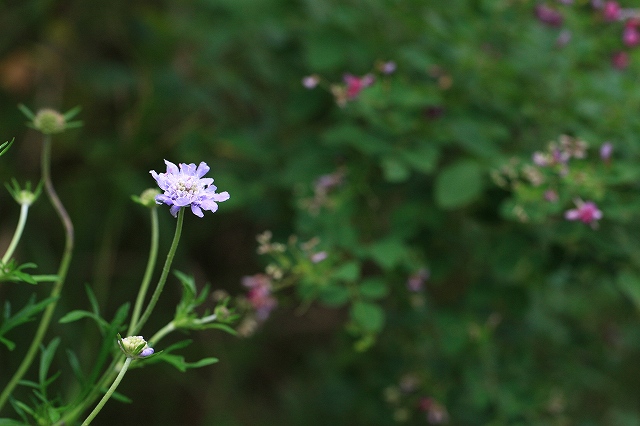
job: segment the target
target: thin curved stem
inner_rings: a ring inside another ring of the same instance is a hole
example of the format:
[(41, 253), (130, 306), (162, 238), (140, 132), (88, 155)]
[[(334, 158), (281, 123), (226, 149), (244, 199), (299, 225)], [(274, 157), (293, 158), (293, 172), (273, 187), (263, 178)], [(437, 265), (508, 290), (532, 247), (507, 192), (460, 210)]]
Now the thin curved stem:
[(132, 318), (128, 329), (127, 336), (133, 335), (132, 331), (136, 326), (140, 317), (140, 313), (145, 299), (149, 284), (153, 275), (153, 271), (156, 263), (158, 251), (159, 231), (157, 207), (150, 208), (151, 224), (151, 239), (149, 256), (145, 272), (138, 294), (132, 315)]
[(87, 426), (98, 414), (109, 399), (120, 383), (126, 372), (132, 360), (132, 358), (127, 357), (120, 371), (112, 384), (108, 390), (98, 404), (85, 420), (82, 424), (82, 426)]
[(155, 290), (147, 307), (139, 321), (131, 330), (129, 335), (135, 335), (139, 333), (151, 314), (159, 298), (168, 277), (173, 259), (176, 253), (181, 234), (184, 217), (184, 209), (180, 209), (178, 213), (176, 228), (173, 240), (165, 261), (162, 272)]
[[(129, 336), (137, 334), (146, 322), (151, 314), (159, 298), (168, 277), (171, 265), (175, 256), (180, 238), (184, 217), (184, 209), (180, 209), (178, 215), (174, 237), (164, 265), (163, 270), (151, 299), (143, 315), (134, 327), (130, 329)], [(99, 389), (104, 387), (109, 381), (113, 380), (114, 369), (118, 359), (114, 358), (112, 362), (96, 385), (83, 401), (66, 413), (63, 416), (55, 425), (63, 425), (71, 423), (95, 400)]]
[(64, 284), (72, 256), (74, 241), (74, 229), (70, 218), (55, 190), (52, 182), (50, 169), (51, 157), (51, 136), (45, 135), (43, 141), (43, 147), (41, 159), (41, 169), (42, 177), (47, 195), (58, 215), (63, 225), (65, 232), (65, 246), (57, 274), (57, 279), (52, 288), (50, 296), (54, 301), (48, 305), (43, 314), (31, 344), (20, 365), (7, 385), (0, 395), (0, 411), (3, 408), (15, 387), (24, 375), (32, 363), (47, 330), (56, 307), (58, 299)]
[(5, 266), (12, 256), (18, 244), (25, 226), (27, 218), (30, 205), (27, 203), (22, 203), (21, 205), (20, 214), (17, 226), (12, 239), (8, 248), (6, 252), (1, 261), (1, 262)]

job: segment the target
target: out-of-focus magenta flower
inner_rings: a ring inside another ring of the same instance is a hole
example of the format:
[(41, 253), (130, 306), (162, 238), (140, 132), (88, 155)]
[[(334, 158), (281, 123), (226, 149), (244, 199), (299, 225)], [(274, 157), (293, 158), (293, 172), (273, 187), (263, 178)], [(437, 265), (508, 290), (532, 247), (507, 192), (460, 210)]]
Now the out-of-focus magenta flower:
[(562, 25), (563, 21), (563, 15), (558, 11), (546, 5), (540, 4), (535, 7), (535, 14), (538, 20), (546, 25), (554, 27), (558, 27)]
[(640, 32), (638, 29), (637, 21), (633, 20), (629, 20), (625, 26), (622, 37), (624, 44), (630, 47), (637, 46), (640, 42)]
[(610, 161), (613, 151), (613, 144), (610, 142), (604, 142), (600, 148), (600, 156), (603, 161), (608, 162)]
[(602, 7), (602, 13), (605, 20), (610, 21), (616, 21), (620, 19), (622, 10), (620, 6), (617, 1), (606, 1)]
[(593, 226), (597, 224), (597, 221), (601, 219), (603, 215), (602, 211), (598, 209), (597, 205), (594, 202), (590, 201), (585, 202), (579, 199), (575, 200), (576, 208), (565, 211), (565, 219), (572, 221), (579, 220), (585, 224), (589, 224)]
[(255, 310), (257, 318), (263, 321), (267, 319), (272, 309), (274, 309), (277, 305), (277, 301), (271, 294), (272, 288), (271, 279), (266, 274), (257, 274), (250, 276), (246, 276), (242, 278), (242, 285), (248, 288), (247, 299)]
[(346, 95), (347, 99), (351, 100), (356, 98), (364, 88), (371, 86), (375, 80), (374, 76), (372, 74), (368, 74), (361, 77), (359, 77), (349, 74), (345, 74), (343, 78), (346, 85)]
[(319, 76), (315, 74), (307, 76), (305, 76), (302, 80), (302, 84), (305, 88), (309, 89), (313, 89), (314, 88), (319, 84), (320, 80)]
[(407, 281), (407, 287), (410, 291), (414, 292), (418, 292), (422, 290), (424, 286), (425, 281), (430, 277), (430, 271), (425, 268), (422, 268), (410, 276)]
[(628, 53), (623, 51), (620, 51), (613, 54), (611, 59), (613, 67), (619, 70), (623, 70), (627, 68), (629, 65), (629, 58)]
[(422, 397), (418, 402), (418, 409), (421, 411), (426, 412), (427, 416), (427, 421), (431, 424), (446, 424), (449, 420), (449, 415), (446, 408), (440, 403), (431, 397)]

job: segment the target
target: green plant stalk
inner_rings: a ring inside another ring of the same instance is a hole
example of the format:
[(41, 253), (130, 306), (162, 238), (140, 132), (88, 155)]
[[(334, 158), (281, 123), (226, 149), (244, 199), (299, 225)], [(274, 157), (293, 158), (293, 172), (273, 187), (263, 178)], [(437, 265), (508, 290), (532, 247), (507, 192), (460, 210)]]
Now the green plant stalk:
[(128, 329), (127, 336), (131, 336), (133, 330), (137, 324), (140, 317), (140, 313), (145, 299), (149, 284), (151, 280), (155, 266), (158, 252), (159, 230), (157, 208), (150, 208), (151, 224), (151, 239), (149, 256), (145, 272), (139, 291), (134, 308), (131, 321)]
[(140, 332), (140, 331), (150, 316), (159, 298), (165, 284), (179, 243), (184, 217), (184, 208), (181, 208), (178, 213), (176, 228), (173, 240), (165, 261), (162, 272), (155, 290), (147, 307), (142, 316), (135, 326), (130, 331), (129, 335), (135, 335)]
[(6, 252), (1, 261), (3, 265), (7, 264), (16, 248), (21, 238), (26, 222), (30, 205), (26, 203), (21, 204), (20, 214), (17, 226), (12, 239), (8, 248)]
[[(184, 217), (184, 209), (181, 209), (178, 214), (176, 228), (173, 240), (165, 262), (161, 276), (147, 308), (139, 321), (130, 331), (127, 336), (134, 335), (138, 333), (149, 317), (159, 298), (169, 273), (179, 243)], [(108, 382), (112, 381), (118, 359), (116, 357), (105, 371), (98, 383), (86, 397), (83, 401), (66, 413), (63, 416), (55, 425), (59, 425), (72, 424), (75, 420), (95, 399), (100, 389), (105, 387)]]
[(82, 424), (82, 426), (87, 426), (96, 416), (98, 414), (109, 399), (120, 383), (126, 372), (133, 358), (127, 357), (120, 371), (110, 387), (98, 404), (85, 420)]
[(64, 250), (57, 274), (57, 279), (52, 288), (50, 295), (55, 300), (48, 305), (43, 314), (31, 344), (20, 365), (7, 385), (0, 395), (0, 412), (16, 386), (31, 365), (37, 353), (49, 325), (58, 301), (59, 296), (63, 287), (66, 277), (72, 256), (74, 241), (74, 230), (73, 225), (67, 212), (59, 198), (53, 186), (50, 169), (51, 157), (51, 136), (45, 135), (43, 141), (43, 149), (41, 159), (41, 169), (42, 177), (47, 195), (58, 215), (62, 223), (65, 230), (65, 245)]

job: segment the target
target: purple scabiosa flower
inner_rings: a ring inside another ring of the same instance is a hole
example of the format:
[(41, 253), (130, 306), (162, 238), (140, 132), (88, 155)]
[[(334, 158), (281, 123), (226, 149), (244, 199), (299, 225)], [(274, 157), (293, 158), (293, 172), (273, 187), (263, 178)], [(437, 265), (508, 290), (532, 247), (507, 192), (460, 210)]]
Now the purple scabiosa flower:
[(640, 32), (638, 29), (637, 23), (633, 20), (629, 20), (624, 29), (622, 37), (624, 44), (630, 47), (636, 46), (640, 44)]
[(598, 209), (597, 205), (594, 202), (590, 201), (585, 202), (579, 199), (574, 201), (577, 208), (568, 210), (565, 213), (565, 219), (572, 221), (579, 220), (586, 224), (589, 224), (593, 226), (597, 225), (597, 221), (601, 219), (603, 215), (602, 211)]
[(193, 164), (180, 163), (179, 168), (173, 163), (166, 160), (167, 172), (159, 174), (152, 169), (150, 173), (164, 193), (156, 196), (155, 200), (157, 204), (169, 204), (171, 213), (175, 218), (182, 207), (190, 206), (193, 213), (199, 217), (203, 217), (202, 209), (214, 212), (218, 209), (217, 203), (230, 199), (228, 192), (216, 193), (217, 188), (213, 183), (213, 178), (202, 178), (210, 169), (206, 163), (202, 162), (197, 166)]

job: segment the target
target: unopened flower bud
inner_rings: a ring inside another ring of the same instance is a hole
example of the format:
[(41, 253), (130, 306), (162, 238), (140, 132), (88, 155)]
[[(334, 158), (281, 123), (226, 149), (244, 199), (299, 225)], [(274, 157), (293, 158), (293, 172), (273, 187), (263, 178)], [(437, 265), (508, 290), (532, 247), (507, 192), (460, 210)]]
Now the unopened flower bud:
[(149, 347), (147, 343), (142, 336), (130, 336), (123, 339), (118, 334), (118, 343), (123, 353), (129, 358), (141, 358), (146, 357), (154, 353), (154, 349)]
[(131, 198), (137, 203), (149, 208), (154, 208), (158, 206), (155, 200), (156, 196), (162, 193), (158, 189), (150, 188), (143, 191), (140, 196), (132, 196)]
[(64, 115), (52, 109), (46, 108), (39, 111), (35, 116), (33, 120), (33, 127), (44, 134), (52, 134), (59, 133), (65, 130), (67, 124)]

